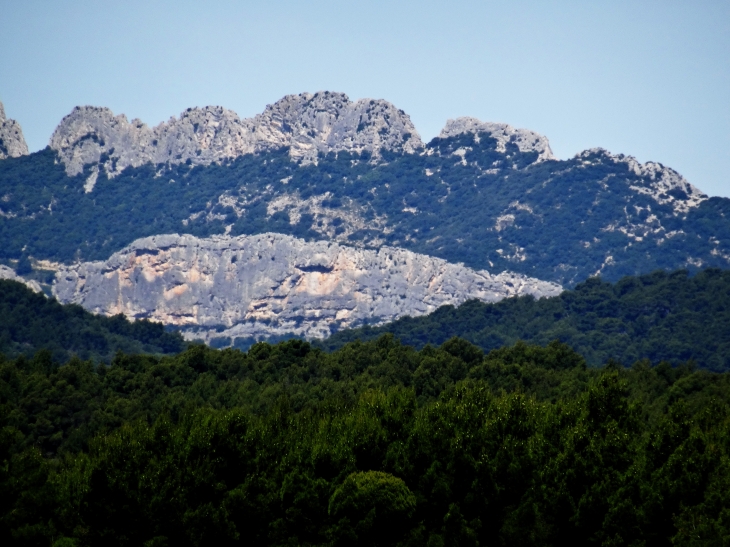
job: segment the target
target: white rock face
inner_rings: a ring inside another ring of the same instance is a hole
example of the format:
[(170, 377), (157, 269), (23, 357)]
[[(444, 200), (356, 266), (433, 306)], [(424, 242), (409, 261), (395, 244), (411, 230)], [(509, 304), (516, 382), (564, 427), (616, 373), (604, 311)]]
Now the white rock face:
[(0, 101), (0, 159), (5, 159), (9, 157), (19, 157), (28, 154), (28, 148), (20, 124), (16, 121), (11, 119), (7, 119), (5, 113), (3, 104)]
[[(100, 163), (109, 176), (114, 176), (130, 165), (134, 167), (150, 162), (154, 164), (177, 163), (207, 164), (235, 158), (241, 155), (290, 146), (291, 158), (306, 162), (314, 161), (319, 153), (346, 151), (357, 152), (369, 151), (377, 156), (382, 149), (405, 152), (412, 152), (424, 146), (409, 117), (386, 101), (365, 99), (353, 102), (343, 93), (320, 92), (312, 94), (289, 95), (272, 105), (268, 105), (263, 113), (249, 119), (240, 119), (235, 112), (219, 107), (192, 108), (152, 129), (137, 119), (130, 121), (123, 115), (115, 116), (109, 108), (78, 107), (62, 120), (50, 139), (50, 147), (57, 151), (71, 176), (81, 173), (85, 165)], [(92, 172), (93, 181), (87, 182), (87, 192), (92, 190), (97, 174)]]
[(358, 326), (366, 320), (371, 323), (393, 320), (405, 315), (416, 316), (426, 314), (445, 304), (457, 305), (473, 297), (490, 303), (514, 295), (554, 296), (563, 291), (559, 285), (511, 273), (491, 274), (397, 248), (383, 247), (376, 251), (348, 247), (329, 242), (309, 243), (290, 236), (272, 233), (254, 236), (198, 238), (187, 235), (163, 235), (140, 239), (103, 262), (88, 262), (62, 268), (57, 273), (52, 292), (61, 301), (78, 303), (90, 311), (107, 315), (122, 313), (130, 318), (148, 318), (187, 329), (187, 336), (209, 339), (215, 336), (258, 337), (289, 333), (309, 337), (324, 337), (339, 329)]
[(16, 281), (22, 283), (35, 292), (41, 293), (42, 291), (40, 284), (34, 280), (27, 280), (22, 277), (17, 275), (15, 271), (11, 268), (4, 265), (0, 265), (0, 279), (6, 279)]
[(630, 171), (644, 179), (646, 183), (640, 186), (634, 185), (629, 187), (636, 192), (647, 195), (651, 197), (660, 204), (670, 204), (674, 210), (676, 214), (684, 214), (690, 209), (698, 206), (702, 201), (707, 200), (708, 196), (688, 182), (683, 176), (674, 170), (656, 162), (649, 162), (642, 164), (633, 157), (620, 154), (612, 154), (603, 148), (595, 148), (579, 153), (576, 157), (585, 161), (590, 161), (590, 156), (601, 155), (616, 163), (623, 163), (627, 165)]
[(440, 133), (438, 138), (447, 138), (466, 133), (487, 133), (497, 141), (497, 151), (505, 152), (507, 143), (514, 143), (521, 152), (538, 152), (537, 162), (556, 159), (552, 152), (547, 138), (530, 130), (522, 129), (516, 129), (509, 125), (489, 122), (484, 122), (472, 117), (461, 117), (454, 119), (449, 119)]

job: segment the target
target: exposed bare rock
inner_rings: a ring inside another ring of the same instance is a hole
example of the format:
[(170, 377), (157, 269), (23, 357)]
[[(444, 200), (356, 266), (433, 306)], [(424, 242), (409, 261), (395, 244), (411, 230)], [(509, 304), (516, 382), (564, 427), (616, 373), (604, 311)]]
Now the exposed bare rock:
[(42, 290), (40, 285), (37, 281), (33, 280), (27, 280), (22, 277), (17, 275), (15, 271), (11, 268), (4, 265), (0, 265), (0, 279), (6, 279), (16, 281), (22, 283), (35, 292), (42, 293)]
[(161, 235), (141, 239), (102, 262), (89, 262), (65, 267), (57, 272), (53, 293), (60, 301), (78, 303), (90, 311), (107, 315), (122, 313), (130, 318), (147, 318), (186, 328), (189, 337), (258, 337), (289, 333), (310, 337), (327, 336), (335, 330), (357, 326), (365, 322), (391, 321), (405, 315), (424, 315), (445, 304), (457, 305), (472, 297), (489, 302), (515, 295), (553, 296), (562, 291), (559, 285), (508, 272), (495, 275), (401, 249), (386, 247), (376, 250), (357, 249), (330, 242), (309, 243), (290, 236), (269, 233), (253, 236), (198, 238), (187, 235)]
[[(232, 159), (244, 154), (289, 147), (291, 158), (306, 162), (314, 161), (320, 152), (370, 152), (376, 156), (384, 149), (401, 152), (412, 152), (422, 147), (422, 142), (409, 117), (386, 101), (365, 99), (353, 102), (343, 93), (320, 92), (286, 96), (253, 118), (241, 120), (234, 111), (219, 107), (192, 108), (151, 129), (137, 118), (129, 122), (123, 114), (115, 116), (109, 108), (76, 107), (58, 126), (50, 140), (50, 147), (57, 151), (69, 175), (81, 173), (86, 165), (101, 164), (108, 175), (114, 176), (127, 167), (151, 163), (155, 164), (176, 163), (208, 164)], [(92, 172), (86, 191), (91, 191), (98, 172)]]
[(20, 124), (16, 121), (11, 119), (7, 119), (5, 113), (3, 104), (0, 101), (0, 159), (5, 159), (9, 157), (19, 157), (28, 154), (28, 148)]
[(556, 159), (552, 152), (547, 138), (530, 130), (522, 129), (516, 129), (509, 125), (500, 123), (484, 122), (472, 117), (461, 117), (454, 119), (449, 119), (439, 135), (440, 138), (447, 138), (466, 133), (487, 133), (497, 141), (497, 151), (505, 153), (507, 144), (515, 144), (522, 153), (537, 152), (538, 156), (537, 161)]
[(670, 204), (674, 210), (676, 214), (682, 214), (695, 207), (708, 198), (708, 196), (688, 182), (682, 175), (670, 168), (656, 162), (649, 162), (642, 164), (633, 157), (621, 154), (612, 154), (603, 148), (593, 148), (580, 153), (575, 157), (585, 163), (590, 163), (595, 156), (600, 156), (616, 163), (625, 163), (631, 172), (643, 178), (644, 184), (629, 186), (635, 192), (648, 195), (660, 204)]

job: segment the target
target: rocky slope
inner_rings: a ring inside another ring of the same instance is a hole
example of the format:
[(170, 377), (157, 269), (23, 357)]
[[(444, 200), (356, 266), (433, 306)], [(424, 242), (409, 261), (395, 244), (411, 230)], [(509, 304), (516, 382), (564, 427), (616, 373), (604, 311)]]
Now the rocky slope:
[(13, 269), (9, 267), (4, 265), (0, 265), (0, 279), (5, 280), (10, 280), (19, 282), (23, 284), (35, 292), (41, 293), (42, 289), (40, 285), (37, 281), (33, 280), (27, 280), (22, 277), (17, 275)]
[(78, 107), (62, 120), (50, 139), (50, 147), (57, 152), (64, 163), (68, 174), (72, 176), (83, 171), (85, 165), (92, 166), (86, 190), (92, 190), (100, 166), (108, 175), (114, 176), (128, 166), (136, 167), (146, 163), (159, 164), (173, 164), (189, 162), (195, 165), (203, 165), (232, 159), (245, 154), (289, 147), (291, 157), (306, 163), (315, 160), (318, 154), (345, 150), (358, 153), (367, 151), (377, 155), (381, 149), (405, 152), (412, 152), (423, 146), (420, 137), (407, 115), (386, 101), (365, 99), (353, 102), (343, 93), (320, 92), (286, 96), (252, 119), (240, 119), (236, 113), (221, 107), (191, 108), (152, 129), (137, 119), (130, 121), (123, 115), (115, 116), (109, 108)]
[(147, 318), (182, 327), (189, 337), (212, 338), (254, 338), (292, 333), (309, 337), (324, 337), (339, 329), (370, 323), (389, 321), (405, 315), (424, 315), (445, 304), (457, 304), (473, 298), (492, 303), (508, 296), (530, 294), (539, 297), (559, 294), (563, 289), (558, 285), (507, 272), (495, 275), (401, 249), (386, 247), (375, 250), (357, 249), (328, 242), (308, 242), (282, 234), (264, 234), (255, 236), (198, 238), (187, 235), (161, 235), (138, 240), (104, 262), (88, 262), (70, 266), (58, 271), (52, 292), (63, 303), (75, 302), (93, 312), (108, 315), (122, 313), (131, 318)]
[[(554, 159), (547, 138), (531, 131), (469, 118), (450, 119), (439, 136), (423, 146), (407, 116), (385, 101), (351, 101), (341, 93), (324, 93), (287, 96), (253, 118), (241, 121), (233, 112), (219, 108), (191, 109), (154, 129), (103, 109), (79, 108), (63, 121), (52, 138), (53, 147), (32, 155), (32, 162), (0, 162), (0, 226), (3, 236), (0, 258), (10, 261), (22, 254), (60, 262), (103, 260), (139, 238), (168, 233), (189, 233), (197, 236), (284, 233), (310, 241), (325, 240), (362, 248), (398, 247), (488, 271), (512, 271), (569, 286), (597, 273), (610, 280), (660, 269), (730, 267), (730, 199), (708, 197), (671, 168), (598, 149), (587, 150), (567, 160)], [(315, 152), (373, 152), (375, 161), (359, 161), (350, 154), (329, 154), (312, 162)]]
[(547, 138), (535, 132), (525, 129), (516, 129), (507, 124), (484, 122), (472, 117), (462, 117), (448, 120), (445, 126), (439, 134), (439, 139), (446, 139), (469, 133), (477, 136), (477, 143), (480, 134), (485, 134), (496, 140), (496, 152), (505, 153), (508, 145), (514, 144), (521, 153), (537, 152), (537, 161), (553, 160), (557, 159), (553, 154)]
[(28, 148), (24, 138), (20, 124), (16, 121), (11, 119), (7, 119), (5, 113), (3, 104), (0, 101), (0, 160), (10, 157), (17, 157), (28, 154)]

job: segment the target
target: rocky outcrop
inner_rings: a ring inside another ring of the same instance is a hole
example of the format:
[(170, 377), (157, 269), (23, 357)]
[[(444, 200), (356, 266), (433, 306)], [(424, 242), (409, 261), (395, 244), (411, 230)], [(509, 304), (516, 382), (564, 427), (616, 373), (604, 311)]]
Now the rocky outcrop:
[(580, 153), (575, 157), (586, 165), (596, 161), (607, 161), (619, 164), (625, 164), (630, 172), (642, 179), (640, 183), (631, 185), (630, 189), (638, 193), (647, 195), (660, 204), (669, 204), (674, 210), (675, 214), (684, 214), (708, 198), (708, 196), (688, 182), (683, 176), (676, 171), (659, 163), (653, 162), (641, 163), (633, 157), (621, 154), (612, 154), (603, 148), (593, 148)]
[(562, 292), (559, 285), (512, 273), (491, 274), (397, 248), (383, 247), (376, 251), (348, 247), (329, 242), (310, 243), (280, 233), (253, 236), (198, 238), (187, 235), (163, 235), (141, 239), (102, 262), (89, 262), (65, 267), (57, 272), (53, 293), (62, 302), (78, 303), (90, 311), (107, 315), (122, 313), (130, 318), (146, 318), (182, 327), (189, 337), (255, 337), (289, 333), (309, 337), (324, 337), (338, 329), (352, 327), (368, 322), (390, 321), (405, 315), (417, 316), (428, 313), (445, 304), (457, 305), (472, 297), (489, 302), (515, 295), (553, 296)]
[(40, 285), (37, 281), (33, 280), (27, 280), (22, 277), (17, 275), (15, 271), (11, 268), (4, 265), (0, 265), (0, 279), (16, 281), (22, 283), (35, 292), (42, 293), (42, 289)]
[(9, 157), (19, 157), (28, 154), (28, 148), (20, 124), (16, 121), (11, 119), (7, 119), (5, 113), (3, 104), (0, 101), (0, 159), (5, 159)]
[(495, 139), (498, 152), (505, 152), (508, 144), (515, 144), (521, 153), (538, 152), (537, 162), (542, 161), (556, 159), (552, 152), (547, 138), (530, 130), (522, 129), (516, 129), (509, 125), (500, 123), (484, 122), (472, 117), (461, 117), (448, 120), (445, 126), (439, 134), (439, 138), (443, 139), (460, 135), (466, 133), (472, 133), (476, 135), (484, 133)]
[(71, 176), (81, 173), (86, 165), (93, 165), (86, 190), (91, 192), (100, 165), (110, 177), (129, 166), (137, 166), (147, 163), (159, 164), (188, 162), (197, 165), (230, 160), (241, 155), (288, 147), (293, 159), (308, 162), (314, 161), (319, 153), (347, 151), (358, 153), (367, 151), (377, 156), (384, 149), (402, 152), (412, 152), (422, 147), (422, 142), (409, 117), (386, 101), (365, 99), (353, 102), (343, 93), (320, 92), (286, 96), (253, 118), (241, 120), (235, 112), (221, 107), (192, 108), (151, 129), (137, 118), (129, 122), (123, 114), (115, 116), (109, 108), (78, 107), (62, 120), (50, 139), (50, 147), (57, 152)]

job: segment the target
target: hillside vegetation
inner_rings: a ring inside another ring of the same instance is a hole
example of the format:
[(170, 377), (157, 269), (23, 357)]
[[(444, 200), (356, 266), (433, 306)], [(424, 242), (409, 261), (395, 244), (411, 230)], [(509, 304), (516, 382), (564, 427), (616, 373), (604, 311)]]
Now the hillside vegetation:
[(522, 340), (542, 345), (557, 339), (569, 345), (586, 358), (589, 365), (596, 366), (612, 360), (628, 365), (644, 357), (656, 362), (664, 360), (675, 364), (692, 359), (699, 367), (717, 371), (730, 370), (730, 271), (707, 269), (691, 277), (687, 271), (661, 272), (623, 279), (613, 284), (594, 277), (555, 297), (536, 300), (530, 296), (507, 299), (493, 304), (469, 301), (459, 307), (445, 306), (426, 316), (414, 318), (407, 317), (385, 325), (343, 331), (318, 344), (322, 348), (334, 349), (349, 341), (374, 339), (385, 333), (392, 333), (405, 344), (420, 348), (427, 344), (440, 344), (454, 336), (459, 336), (487, 351)]
[(582, 357), (560, 342), (543, 347), (520, 344), (483, 354), (480, 349), (460, 339), (417, 351), (386, 335), (372, 342), (349, 344), (329, 355), (301, 341), (254, 345), (248, 353), (195, 346), (174, 357), (118, 355), (109, 367), (75, 359), (60, 367), (44, 353), (0, 364), (0, 540), (6, 545), (480, 545), (562, 545), (566, 544), (721, 545), (730, 530), (730, 406), (730, 376), (642, 360), (626, 370), (615, 365), (588, 369)]
[[(672, 205), (635, 190), (639, 188), (651, 194), (653, 181), (634, 172), (627, 163), (598, 150), (566, 161), (535, 162), (537, 152), (521, 153), (513, 143), (498, 153), (494, 139), (487, 134), (468, 134), (431, 141), (425, 155), (384, 152), (380, 161), (373, 163), (369, 154), (332, 153), (305, 167), (292, 162), (287, 150), (244, 156), (217, 166), (150, 165), (127, 169), (112, 179), (101, 173), (91, 193), (85, 193), (84, 184), (91, 171), (69, 178), (54, 152), (49, 149), (24, 157), (0, 161), (0, 181), (5, 193), (0, 209), (0, 260), (18, 259), (25, 253), (35, 258), (63, 261), (104, 259), (140, 237), (168, 233), (187, 233), (202, 237), (227, 232), (233, 235), (279, 232), (311, 240), (329, 240), (378, 248), (386, 244), (492, 271), (509, 270), (570, 286), (599, 271), (608, 281), (653, 270), (703, 266), (729, 267), (725, 257), (730, 251), (730, 199), (713, 197), (679, 215)], [(687, 195), (677, 189), (665, 199), (687, 199)]]
[(30, 357), (43, 348), (57, 361), (64, 362), (76, 355), (83, 359), (110, 361), (118, 350), (128, 353), (177, 353), (185, 347), (182, 338), (178, 332), (166, 332), (163, 325), (146, 320), (130, 322), (122, 315), (107, 318), (90, 313), (77, 305), (61, 305), (56, 300), (34, 292), (19, 282), (8, 280), (0, 280), (0, 352), (9, 358), (22, 354)]

